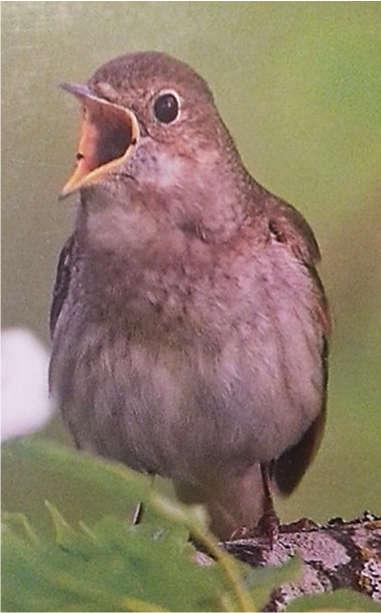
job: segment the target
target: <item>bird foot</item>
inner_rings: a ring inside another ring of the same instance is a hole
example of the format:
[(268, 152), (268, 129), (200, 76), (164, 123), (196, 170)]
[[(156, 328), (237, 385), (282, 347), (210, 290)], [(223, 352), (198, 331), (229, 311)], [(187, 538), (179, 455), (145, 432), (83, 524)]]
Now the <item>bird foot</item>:
[(267, 509), (255, 528), (251, 528), (244, 526), (236, 528), (232, 533), (228, 541), (256, 538), (264, 538), (268, 540), (270, 548), (271, 550), (278, 539), (280, 528), (280, 523), (278, 517), (273, 509)]
[(254, 530), (249, 528), (245, 526), (240, 526), (242, 527), (238, 527), (233, 531), (228, 540), (231, 541), (237, 540), (246, 539), (250, 538), (254, 536), (255, 528)]
[(266, 537), (269, 541), (270, 549), (272, 549), (274, 545), (277, 541), (279, 536), (280, 526), (280, 522), (278, 517), (273, 508), (268, 508), (264, 513), (260, 521), (259, 522), (256, 530), (258, 535)]

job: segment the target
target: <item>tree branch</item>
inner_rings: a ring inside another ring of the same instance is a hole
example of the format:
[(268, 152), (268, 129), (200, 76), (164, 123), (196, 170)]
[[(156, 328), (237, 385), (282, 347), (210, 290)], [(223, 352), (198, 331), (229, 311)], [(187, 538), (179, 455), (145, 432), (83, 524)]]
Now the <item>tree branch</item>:
[(329, 592), (341, 588), (350, 588), (367, 595), (376, 601), (381, 601), (381, 519), (365, 512), (362, 517), (346, 522), (340, 518), (331, 519), (326, 525), (319, 525), (306, 518), (291, 524), (281, 526), (278, 540), (271, 549), (267, 538), (262, 536), (223, 543), (225, 549), (239, 559), (255, 567), (282, 565), (294, 555), (298, 555), (302, 563), (302, 571), (298, 580), (275, 589), (263, 611), (283, 611), (290, 602), (300, 596)]

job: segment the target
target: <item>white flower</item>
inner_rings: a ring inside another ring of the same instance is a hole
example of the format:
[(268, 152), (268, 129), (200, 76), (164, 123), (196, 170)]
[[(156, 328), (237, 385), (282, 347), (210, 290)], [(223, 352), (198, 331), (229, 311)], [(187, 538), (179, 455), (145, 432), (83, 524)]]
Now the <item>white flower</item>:
[(13, 328), (2, 331), (2, 373), (1, 377), (2, 389), (1, 432), (1, 440), (31, 433), (42, 428), (51, 416), (55, 408), (53, 400), (49, 397), (48, 386), (48, 375), (49, 353), (42, 343), (28, 330), (17, 328)]

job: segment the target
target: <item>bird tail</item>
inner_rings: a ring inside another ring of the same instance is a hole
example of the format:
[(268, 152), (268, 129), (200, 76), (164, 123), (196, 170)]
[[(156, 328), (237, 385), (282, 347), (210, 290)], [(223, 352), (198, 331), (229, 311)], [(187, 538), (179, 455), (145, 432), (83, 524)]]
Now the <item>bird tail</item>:
[(261, 473), (260, 464), (254, 464), (241, 474), (222, 474), (220, 479), (214, 479), (207, 484), (197, 485), (181, 482), (175, 482), (176, 494), (181, 501), (188, 504), (205, 504), (210, 520), (210, 530), (221, 540), (228, 540), (239, 529), (245, 528), (249, 531), (255, 527), (263, 516), (266, 502), (263, 481)]

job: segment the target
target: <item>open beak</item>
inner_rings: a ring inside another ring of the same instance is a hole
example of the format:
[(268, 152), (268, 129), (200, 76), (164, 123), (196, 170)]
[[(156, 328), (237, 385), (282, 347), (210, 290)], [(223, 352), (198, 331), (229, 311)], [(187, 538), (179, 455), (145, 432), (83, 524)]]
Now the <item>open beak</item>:
[(94, 183), (107, 173), (119, 166), (129, 157), (136, 146), (140, 135), (138, 122), (134, 113), (128, 109), (95, 96), (86, 85), (63, 83), (61, 87), (78, 98), (82, 105), (84, 111), (79, 144), (76, 156), (76, 166), (72, 175), (62, 190), (60, 197), (62, 198), (87, 185)]

